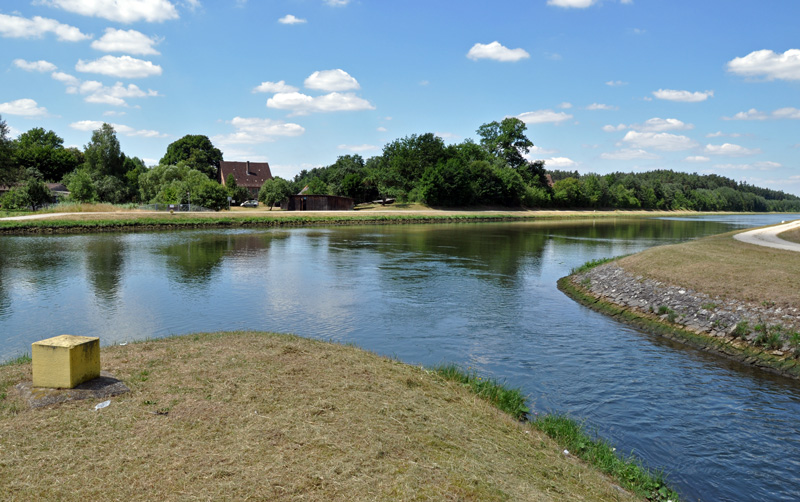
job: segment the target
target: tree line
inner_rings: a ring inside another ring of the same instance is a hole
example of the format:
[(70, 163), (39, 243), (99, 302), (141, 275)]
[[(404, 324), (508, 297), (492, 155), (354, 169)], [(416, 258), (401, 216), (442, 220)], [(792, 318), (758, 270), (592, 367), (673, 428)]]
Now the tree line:
[[(406, 136), (384, 145), (381, 155), (364, 160), (359, 154), (341, 156), (331, 165), (302, 171), (289, 181), (276, 176), (262, 185), (258, 200), (270, 206), (305, 188), (305, 193), (352, 197), (356, 203), (392, 199), (443, 207), (501, 206), (509, 207), (732, 211), (800, 211), (800, 197), (739, 182), (717, 175), (702, 175), (663, 170), (639, 173), (580, 174), (576, 171), (546, 170), (545, 161), (528, 161), (525, 157), (534, 143), (525, 135), (526, 125), (514, 117), (483, 124), (477, 129), (478, 143), (470, 139), (450, 146), (433, 133)], [(0, 200), (0, 206), (8, 210), (42, 203), (51, 197), (44, 182), (64, 182), (74, 202), (193, 204), (213, 209), (226, 208), (228, 196), (240, 201), (249, 197), (230, 175), (223, 187), (217, 180), (222, 153), (205, 135), (188, 135), (170, 144), (158, 165), (148, 169), (141, 159), (123, 154), (112, 125), (104, 124), (94, 132), (84, 149), (66, 148), (57, 133), (36, 127), (11, 140), (5, 123), (0, 117), (0, 185), (12, 187)]]

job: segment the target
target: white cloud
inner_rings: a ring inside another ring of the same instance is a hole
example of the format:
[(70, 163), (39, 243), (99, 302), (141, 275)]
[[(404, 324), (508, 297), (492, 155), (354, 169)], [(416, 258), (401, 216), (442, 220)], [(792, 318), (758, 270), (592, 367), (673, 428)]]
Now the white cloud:
[(603, 126), (602, 130), (605, 132), (618, 132), (624, 130), (628, 128), (629, 127), (624, 124), (621, 123), (616, 126), (611, 125), (607, 125)]
[(710, 161), (710, 158), (705, 156), (689, 156), (684, 159), (684, 161), (692, 163), (699, 163), (706, 162)]
[(445, 140), (456, 140), (461, 138), (462, 137), (458, 135), (453, 133), (445, 132), (434, 132), (435, 136), (437, 136)]
[(112, 87), (105, 86), (101, 83), (97, 81), (86, 81), (79, 85), (78, 91), (82, 94), (87, 95), (84, 101), (91, 103), (106, 104), (116, 106), (127, 106), (126, 99), (131, 98), (155, 97), (159, 95), (157, 91), (152, 90), (144, 91), (134, 84), (130, 84), (126, 87), (120, 82), (115, 83)]
[(257, 118), (245, 118), (236, 116), (229, 122), (236, 130), (233, 134), (214, 136), (213, 141), (222, 145), (241, 144), (256, 144), (275, 141), (275, 137), (279, 136), (286, 137), (291, 137), (303, 135), (306, 130), (301, 126), (294, 123), (287, 123), (283, 121)]
[(697, 146), (696, 142), (685, 136), (665, 133), (629, 131), (622, 140), (635, 148), (651, 148), (663, 151), (675, 151), (686, 150)]
[(386, 132), (388, 131), (387, 128), (381, 126), (376, 129), (379, 132)]
[(713, 167), (717, 169), (730, 170), (755, 170), (766, 171), (776, 169), (782, 167), (780, 163), (768, 161), (760, 162), (746, 164), (715, 164)]
[(610, 105), (597, 103), (594, 103), (586, 107), (587, 110), (596, 111), (600, 110), (603, 111), (609, 111), (618, 110), (618, 107)]
[(83, 34), (78, 28), (69, 25), (63, 24), (55, 20), (36, 16), (31, 19), (15, 16), (0, 14), (0, 35), (7, 38), (41, 38), (47, 33), (54, 33), (59, 41), (63, 41), (76, 42), (91, 39), (92, 35)]
[(53, 72), (50, 77), (55, 80), (60, 81), (66, 85), (74, 87), (80, 85), (80, 80), (72, 75), (62, 72)]
[[(110, 123), (116, 132), (131, 137), (161, 138), (169, 136), (154, 130), (137, 130), (127, 125)], [(83, 120), (83, 121), (74, 122), (69, 125), (72, 129), (83, 131), (93, 131), (102, 127), (103, 123), (102, 121)]]
[(117, 57), (108, 55), (94, 61), (87, 61), (79, 60), (75, 67), (77, 71), (83, 72), (94, 73), (121, 78), (142, 78), (157, 75), (161, 75), (163, 69), (158, 65), (156, 65), (151, 62), (127, 56), (123, 56)]
[(39, 107), (37, 102), (32, 99), (24, 98), (4, 103), (0, 103), (0, 114), (16, 115), (29, 118), (46, 116), (48, 113), (45, 107)]
[(123, 1), (117, 0), (41, 0), (41, 3), (62, 9), (67, 11), (86, 16), (98, 17), (113, 21), (124, 23), (131, 23), (140, 21), (155, 22), (161, 22), (179, 17), (176, 7), (168, 0), (127, 0)]
[(151, 38), (142, 33), (135, 30), (119, 30), (112, 28), (107, 28), (104, 35), (98, 40), (92, 42), (91, 47), (104, 52), (119, 52), (140, 55), (156, 55), (161, 54), (153, 47), (161, 41), (156, 38)]
[(327, 112), (348, 111), (371, 110), (375, 108), (372, 104), (352, 93), (340, 93), (334, 92), (322, 96), (314, 97), (297, 92), (291, 92), (289, 93), (277, 93), (267, 101), (267, 107), (277, 109), (288, 110), (292, 111), (292, 115), (303, 115), (316, 112)]
[(276, 82), (267, 81), (263, 82), (258, 86), (253, 89), (252, 93), (280, 93), (297, 92), (298, 88), (286, 84), (284, 80)]
[(323, 0), (325, 4), (335, 7), (342, 7), (348, 5), (350, 2), (350, 0)]
[(107, 111), (103, 112), (103, 116), (122, 116), (126, 115), (126, 112), (122, 111), (108, 110), (110, 111)]
[(659, 156), (642, 149), (622, 149), (615, 152), (601, 153), (600, 158), (607, 160), (629, 160), (656, 159), (660, 158)]
[(510, 49), (502, 45), (499, 42), (495, 41), (488, 44), (477, 43), (468, 51), (467, 56), (471, 60), (488, 59), (504, 62), (514, 62), (531, 57), (529, 53), (523, 49), (519, 48), (515, 49)]
[(779, 119), (800, 119), (800, 109), (795, 108), (791, 107), (782, 108), (777, 110), (773, 112), (772, 117)]
[(568, 102), (562, 102), (559, 106), (558, 104), (558, 108), (565, 109), (570, 109), (574, 106), (570, 103)]
[(683, 90), (660, 89), (652, 93), (656, 98), (664, 100), (680, 102), (687, 102), (691, 103), (696, 102), (701, 102), (706, 100), (714, 95), (714, 91), (694, 92)]
[(292, 25), (297, 24), (302, 24), (307, 22), (308, 20), (295, 17), (294, 15), (289, 14), (277, 20), (279, 23), (284, 24)]
[(573, 167), (578, 165), (578, 163), (571, 159), (566, 157), (552, 157), (548, 159), (545, 159), (545, 166), (558, 168)]
[(707, 138), (728, 137), (732, 137), (737, 138), (742, 136), (742, 134), (738, 133), (724, 133), (720, 131), (714, 133), (710, 133), (706, 135)]
[(338, 145), (337, 149), (344, 150), (354, 152), (374, 151), (382, 149), (381, 147), (373, 145), (366, 144), (358, 145), (349, 145), (341, 144), (343, 145)]
[(591, 6), (596, 3), (596, 0), (547, 0), (547, 5), (549, 5), (566, 8), (586, 8)]
[(748, 77), (762, 77), (769, 81), (777, 79), (784, 80), (800, 80), (800, 49), (790, 49), (781, 54), (776, 53), (770, 50), (761, 50), (752, 52), (746, 56), (736, 58), (727, 63), (728, 71), (740, 75)]
[(522, 113), (516, 117), (527, 124), (552, 123), (559, 123), (573, 118), (573, 116), (564, 112), (557, 112), (548, 109), (546, 110), (541, 110)]
[(30, 62), (23, 59), (15, 59), (13, 63), (16, 66), (26, 71), (47, 72), (51, 72), (56, 70), (57, 66), (54, 64), (44, 60), (32, 61)]
[(605, 85), (613, 87), (624, 86), (628, 84), (629, 83), (619, 80), (615, 80), (617, 81), (609, 81), (605, 82)]
[(334, 91), (359, 90), (360, 86), (356, 80), (346, 72), (340, 69), (317, 71), (311, 74), (304, 82), (304, 86), (309, 89), (320, 90), (329, 92)]
[(753, 108), (745, 112), (739, 112), (732, 117), (723, 117), (724, 120), (765, 120), (769, 117), (767, 114), (756, 109)]
[(706, 144), (704, 151), (705, 153), (711, 155), (718, 155), (736, 157), (754, 155), (761, 153), (761, 149), (749, 149), (735, 144), (725, 143), (721, 145)]
[(685, 123), (677, 119), (672, 118), (662, 119), (657, 117), (649, 119), (643, 124), (638, 124), (630, 125), (631, 129), (643, 132), (659, 132), (679, 130), (690, 130), (694, 128), (694, 125)]
[(531, 159), (535, 156), (550, 155), (557, 153), (559, 151), (552, 149), (546, 149), (535, 145), (529, 149), (529, 153), (524, 157)]

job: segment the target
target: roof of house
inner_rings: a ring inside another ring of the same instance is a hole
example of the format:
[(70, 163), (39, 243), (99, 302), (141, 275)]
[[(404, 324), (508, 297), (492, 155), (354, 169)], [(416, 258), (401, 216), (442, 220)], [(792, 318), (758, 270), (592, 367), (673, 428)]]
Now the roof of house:
[(265, 181), (273, 178), (270, 169), (269, 164), (265, 162), (235, 161), (221, 161), (219, 166), (220, 182), (224, 187), (227, 177), (232, 173), (236, 181), (238, 186), (260, 188)]

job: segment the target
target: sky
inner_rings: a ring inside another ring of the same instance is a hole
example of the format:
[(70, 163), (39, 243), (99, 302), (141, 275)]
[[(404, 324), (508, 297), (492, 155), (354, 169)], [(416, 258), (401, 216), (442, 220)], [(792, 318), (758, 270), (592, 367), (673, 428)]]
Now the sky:
[(155, 166), (170, 143), (188, 134), (207, 135), (229, 161), (269, 161), (274, 175), (290, 178), (303, 169), (330, 165), (341, 155), (358, 154), (366, 159), (379, 154), (387, 143), (413, 134), (436, 133), (448, 144), (479, 139), (475, 131), (483, 124), (514, 116), (527, 123), (527, 136), (535, 145), (528, 158), (545, 160), (548, 168), (599, 174), (663, 169), (719, 175), (800, 196), (800, 3), (796, 0), (496, 0), (492, 2), (472, 0), (4, 0), (0, 5), (0, 115), (15, 136), (37, 126), (57, 132), (67, 146), (84, 147), (102, 122), (113, 124), (123, 151)]

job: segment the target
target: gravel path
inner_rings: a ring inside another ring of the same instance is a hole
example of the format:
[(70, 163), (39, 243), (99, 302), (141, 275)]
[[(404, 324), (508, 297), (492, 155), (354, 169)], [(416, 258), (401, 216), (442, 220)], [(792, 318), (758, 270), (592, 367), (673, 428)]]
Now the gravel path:
[(763, 228), (759, 228), (734, 235), (735, 239), (746, 243), (768, 247), (785, 250), (796, 251), (800, 252), (800, 243), (790, 242), (779, 238), (777, 234), (800, 227), (800, 219), (792, 222), (782, 224)]

